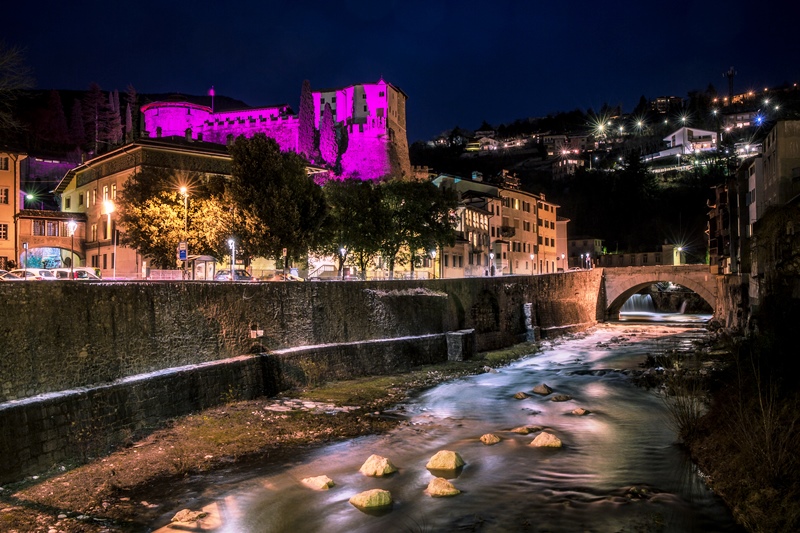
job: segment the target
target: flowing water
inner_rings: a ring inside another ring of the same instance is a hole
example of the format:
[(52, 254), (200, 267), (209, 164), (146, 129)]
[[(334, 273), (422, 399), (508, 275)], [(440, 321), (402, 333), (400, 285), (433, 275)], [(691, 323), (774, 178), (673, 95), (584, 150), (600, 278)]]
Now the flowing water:
[[(237, 483), (214, 503), (220, 522), (216, 531), (228, 533), (301, 532), (487, 531), (591, 532), (738, 532), (729, 512), (703, 482), (702, 477), (675, 442), (675, 434), (663, 402), (657, 394), (631, 385), (627, 369), (636, 369), (647, 353), (689, 348), (706, 330), (688, 325), (620, 324), (599, 326), (590, 333), (545, 344), (544, 351), (497, 371), (444, 383), (420, 395), (400, 409), (409, 422), (388, 434), (361, 438), (330, 445), (298, 457), (295, 463)], [(463, 493), (449, 498), (432, 498), (423, 491), (433, 476), (424, 466), (438, 450), (456, 450), (467, 464), (451, 481)], [(395, 502), (389, 511), (365, 514), (347, 502), (353, 494), (376, 488), (389, 489)], [(523, 435), (509, 431), (518, 426), (540, 426), (563, 440), (563, 449), (545, 449), (528, 446), (537, 433)], [(400, 471), (384, 478), (364, 477), (358, 469), (372, 453), (388, 457)], [(302, 485), (301, 479), (325, 474), (337, 484), (328, 491), (314, 491)], [(546, 382), (554, 391), (547, 398), (530, 393), (533, 387)], [(489, 447), (478, 440), (485, 433), (498, 434), (502, 442)], [(561, 402), (550, 401), (555, 394), (568, 394), (573, 400)], [(577, 406), (591, 411), (583, 417), (571, 413)], [(513, 395), (522, 390), (532, 396), (518, 401)]]

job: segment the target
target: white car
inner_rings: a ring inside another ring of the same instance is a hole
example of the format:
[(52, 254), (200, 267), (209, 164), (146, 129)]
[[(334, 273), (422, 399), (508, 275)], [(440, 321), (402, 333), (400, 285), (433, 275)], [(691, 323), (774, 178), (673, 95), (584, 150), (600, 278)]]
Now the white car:
[(11, 273), (26, 280), (55, 280), (57, 279), (55, 275), (51, 270), (42, 268), (26, 268), (22, 269), (16, 269), (11, 271)]
[(70, 279), (70, 274), (72, 274), (72, 279), (79, 280), (100, 280), (101, 278), (97, 274), (94, 268), (86, 267), (73, 267), (72, 269), (63, 267), (61, 268), (52, 269), (55, 275), (58, 279)]

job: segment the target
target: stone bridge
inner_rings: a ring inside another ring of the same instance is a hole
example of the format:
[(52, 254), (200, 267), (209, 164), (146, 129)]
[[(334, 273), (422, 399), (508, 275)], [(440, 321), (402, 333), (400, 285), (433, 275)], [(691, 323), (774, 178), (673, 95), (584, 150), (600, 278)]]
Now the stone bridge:
[(717, 309), (718, 292), (717, 275), (711, 274), (707, 265), (663, 265), (659, 266), (643, 266), (608, 268), (604, 268), (603, 276), (605, 296), (605, 319), (612, 319), (617, 317), (621, 308), (626, 300), (643, 289), (656, 282), (672, 282), (692, 290), (705, 300), (716, 313)]

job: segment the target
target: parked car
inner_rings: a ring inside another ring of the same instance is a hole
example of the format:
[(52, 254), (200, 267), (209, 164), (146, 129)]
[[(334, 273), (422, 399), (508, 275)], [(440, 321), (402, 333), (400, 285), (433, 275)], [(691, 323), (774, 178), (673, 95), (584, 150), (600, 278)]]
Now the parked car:
[(23, 279), (12, 273), (4, 270), (0, 270), (0, 282), (11, 281), (24, 281)]
[[(258, 281), (250, 275), (246, 270), (242, 269), (235, 269), (234, 272), (233, 281), (248, 281), (253, 282)], [(231, 281), (231, 270), (222, 270), (217, 272), (213, 279), (216, 281)]]
[(78, 280), (97, 280), (101, 279), (94, 269), (89, 267), (73, 267), (72, 269), (68, 268), (57, 268), (52, 270), (58, 279), (70, 279), (70, 272), (72, 272), (72, 278)]
[(11, 273), (26, 280), (55, 280), (57, 279), (55, 275), (51, 270), (42, 268), (26, 268), (22, 269), (16, 269), (11, 271)]
[(266, 281), (304, 281), (304, 279), (298, 276), (294, 275), (290, 273), (285, 273), (279, 272), (266, 279)]

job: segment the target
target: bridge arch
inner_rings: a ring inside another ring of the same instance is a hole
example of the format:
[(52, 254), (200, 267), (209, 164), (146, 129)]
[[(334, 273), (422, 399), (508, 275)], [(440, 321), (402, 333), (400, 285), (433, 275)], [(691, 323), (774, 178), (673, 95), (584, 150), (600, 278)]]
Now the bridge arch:
[(711, 274), (706, 265), (681, 265), (677, 266), (634, 267), (608, 268), (604, 269), (604, 282), (606, 298), (606, 318), (616, 317), (625, 302), (633, 295), (652, 284), (660, 282), (671, 282), (687, 288), (699, 295), (716, 313), (717, 307), (717, 291), (716, 276)]

